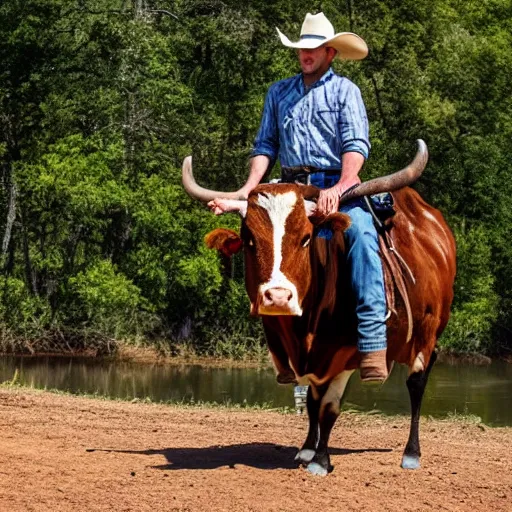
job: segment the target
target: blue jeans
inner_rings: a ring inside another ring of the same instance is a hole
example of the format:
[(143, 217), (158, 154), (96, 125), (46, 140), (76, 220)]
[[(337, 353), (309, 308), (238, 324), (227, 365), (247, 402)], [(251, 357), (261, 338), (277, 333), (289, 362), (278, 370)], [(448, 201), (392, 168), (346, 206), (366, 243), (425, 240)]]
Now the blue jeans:
[[(381, 260), (379, 254), (378, 236), (371, 215), (367, 210), (362, 200), (357, 199), (340, 207), (339, 211), (348, 214), (351, 219), (351, 225), (345, 232), (345, 239), (347, 247), (347, 262), (350, 272), (352, 289), (356, 300), (356, 313), (358, 321), (358, 349), (361, 353), (365, 353), (386, 348), (386, 300), (384, 288), (384, 279)], [(339, 174), (330, 175), (322, 172), (310, 174), (311, 184), (323, 189), (333, 186), (339, 179)], [(330, 238), (331, 234), (324, 231), (323, 236)]]

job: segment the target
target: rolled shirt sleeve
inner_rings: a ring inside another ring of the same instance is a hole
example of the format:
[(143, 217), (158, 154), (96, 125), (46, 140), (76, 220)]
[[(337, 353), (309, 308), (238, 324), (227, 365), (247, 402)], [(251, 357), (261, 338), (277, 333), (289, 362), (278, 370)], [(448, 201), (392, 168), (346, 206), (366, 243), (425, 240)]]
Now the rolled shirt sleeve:
[(370, 149), (368, 119), (364, 103), (359, 89), (355, 84), (350, 83), (341, 108), (341, 153), (352, 152), (357, 152), (363, 155), (366, 160), (368, 158)]
[(260, 127), (255, 140), (251, 154), (252, 157), (259, 155), (265, 155), (269, 157), (271, 161), (271, 166), (275, 163), (279, 152), (279, 141), (278, 118), (276, 110), (276, 102), (274, 92), (274, 87), (271, 86), (266, 96), (264, 106)]

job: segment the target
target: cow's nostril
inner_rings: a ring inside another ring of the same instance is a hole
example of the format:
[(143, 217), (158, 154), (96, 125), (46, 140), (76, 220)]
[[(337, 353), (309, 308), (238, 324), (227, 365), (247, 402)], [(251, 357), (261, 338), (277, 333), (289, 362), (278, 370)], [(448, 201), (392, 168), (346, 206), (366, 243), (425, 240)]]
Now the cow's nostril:
[(272, 288), (264, 291), (264, 301), (268, 304), (272, 304), (278, 307), (285, 307), (292, 298), (292, 293), (289, 289), (281, 288)]

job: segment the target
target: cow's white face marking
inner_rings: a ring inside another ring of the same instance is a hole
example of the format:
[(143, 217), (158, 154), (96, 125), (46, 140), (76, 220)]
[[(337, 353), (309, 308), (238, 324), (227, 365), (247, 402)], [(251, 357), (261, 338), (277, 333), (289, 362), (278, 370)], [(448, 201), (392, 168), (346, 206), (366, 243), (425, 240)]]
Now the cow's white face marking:
[[(258, 194), (258, 205), (265, 209), (269, 216), (273, 230), (273, 264), (271, 276), (268, 282), (261, 285), (259, 291), (261, 296), (268, 290), (274, 288), (283, 288), (289, 290), (292, 294), (289, 304), (289, 313), (293, 315), (302, 315), (302, 309), (298, 303), (298, 295), (296, 287), (283, 273), (281, 269), (281, 265), (283, 257), (282, 252), (283, 239), (285, 234), (285, 226), (287, 218), (293, 210), (297, 201), (297, 196), (295, 192), (290, 191), (282, 194), (270, 195)], [(265, 311), (260, 311), (261, 314), (265, 314)]]

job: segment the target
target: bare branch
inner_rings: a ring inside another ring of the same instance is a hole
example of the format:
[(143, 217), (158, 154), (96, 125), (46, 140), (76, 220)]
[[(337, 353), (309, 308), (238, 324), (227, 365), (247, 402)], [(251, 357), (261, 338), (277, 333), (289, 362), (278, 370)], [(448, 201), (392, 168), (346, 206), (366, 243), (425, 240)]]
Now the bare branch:
[(179, 20), (178, 16), (166, 10), (160, 9), (151, 9), (153, 10), (149, 10), (146, 12), (155, 13), (160, 13), (165, 14), (176, 19), (177, 20)]

